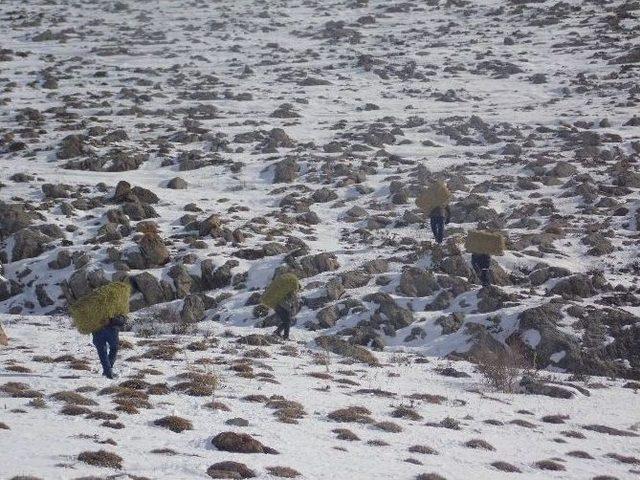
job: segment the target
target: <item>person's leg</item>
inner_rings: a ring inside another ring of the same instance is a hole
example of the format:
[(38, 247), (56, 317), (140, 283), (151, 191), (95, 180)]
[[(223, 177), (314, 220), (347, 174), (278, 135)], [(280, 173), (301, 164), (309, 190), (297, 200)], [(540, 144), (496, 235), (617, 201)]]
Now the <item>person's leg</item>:
[(436, 218), (436, 233), (435, 235), (437, 243), (442, 243), (444, 236), (444, 217), (440, 216)]
[(285, 313), (284, 311), (284, 315), (282, 318), (283, 334), (283, 338), (285, 339), (289, 339), (290, 328), (291, 324), (291, 317), (290, 312), (286, 311)]
[[(286, 313), (283, 308), (282, 308), (278, 306), (274, 309), (279, 322), (277, 327), (274, 333), (277, 336), (282, 336), (282, 332), (284, 327), (283, 321), (283, 317)], [(284, 315), (283, 313), (284, 310)]]
[(437, 227), (437, 217), (435, 216), (431, 216), (430, 219), (430, 223), (431, 229), (435, 239), (436, 239), (436, 242), (438, 238)]
[(108, 355), (107, 350), (107, 342), (103, 330), (93, 334), (93, 343), (97, 351), (99, 359), (101, 363), (103, 370), (103, 375), (107, 376), (111, 376), (111, 366)]
[(107, 340), (109, 347), (109, 361), (112, 369), (115, 363), (117, 355), (119, 343), (119, 333), (117, 328), (113, 327), (109, 329), (109, 334)]
[(479, 267), (478, 262), (478, 260), (476, 254), (472, 254), (471, 259), (471, 264), (474, 271), (479, 278), (481, 270)]

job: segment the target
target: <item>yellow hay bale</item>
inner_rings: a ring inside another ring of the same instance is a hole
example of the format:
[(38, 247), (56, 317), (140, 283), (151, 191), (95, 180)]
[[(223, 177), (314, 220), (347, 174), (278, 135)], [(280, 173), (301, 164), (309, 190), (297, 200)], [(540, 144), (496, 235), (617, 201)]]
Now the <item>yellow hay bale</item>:
[(504, 254), (505, 244), (503, 236), (499, 233), (488, 232), (488, 231), (473, 230), (469, 232), (466, 238), (465, 246), (466, 250), (472, 253), (494, 255), (500, 256)]
[(120, 282), (113, 282), (96, 289), (73, 304), (70, 308), (70, 312), (76, 327), (81, 334), (89, 334), (97, 331), (104, 327), (110, 319), (118, 315), (125, 315), (129, 313), (129, 301), (131, 293), (131, 288), (128, 283)]
[(452, 194), (444, 182), (434, 182), (423, 192), (417, 197), (416, 202), (417, 207), (428, 214), (433, 208), (445, 206), (450, 202)]
[(296, 275), (291, 273), (285, 273), (275, 278), (267, 288), (260, 302), (270, 308), (274, 308), (288, 296), (291, 293), (298, 291), (300, 287), (298, 279)]

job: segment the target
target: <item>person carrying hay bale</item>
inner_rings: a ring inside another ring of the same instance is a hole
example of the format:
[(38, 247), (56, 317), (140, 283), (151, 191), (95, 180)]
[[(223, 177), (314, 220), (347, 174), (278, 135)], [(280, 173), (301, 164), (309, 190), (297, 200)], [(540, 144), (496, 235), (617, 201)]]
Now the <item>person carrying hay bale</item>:
[(119, 343), (119, 331), (126, 325), (131, 289), (129, 283), (115, 282), (100, 287), (79, 300), (70, 307), (70, 313), (79, 332), (85, 334), (92, 334), (92, 341), (97, 351), (103, 371), (103, 375), (109, 379), (118, 378), (113, 369), (116, 360)]
[(435, 182), (415, 200), (417, 205), (424, 212), (429, 214), (431, 228), (435, 239), (438, 244), (442, 243), (444, 238), (445, 224), (449, 223), (451, 214), (450, 213), (449, 203), (451, 198), (451, 194), (447, 186), (444, 182)]
[(504, 239), (502, 234), (485, 231), (475, 230), (468, 233), (465, 244), (466, 249), (471, 252), (471, 264), (483, 287), (490, 286), (492, 282), (490, 269), (491, 265), (491, 255), (504, 255)]
[(262, 304), (274, 310), (279, 320), (279, 324), (273, 335), (289, 340), (290, 327), (296, 315), (300, 308), (298, 293), (300, 286), (297, 276), (292, 273), (286, 273), (275, 277), (267, 288), (262, 298)]

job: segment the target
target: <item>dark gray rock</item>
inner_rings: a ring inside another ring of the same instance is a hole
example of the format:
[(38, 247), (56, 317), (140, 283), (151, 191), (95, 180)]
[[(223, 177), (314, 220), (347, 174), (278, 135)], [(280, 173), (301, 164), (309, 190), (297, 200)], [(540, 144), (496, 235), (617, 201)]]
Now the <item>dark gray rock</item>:
[(578, 297), (587, 298), (595, 295), (596, 291), (590, 278), (584, 274), (577, 274), (560, 280), (549, 292), (551, 295), (560, 295), (572, 297)]
[(413, 297), (420, 297), (429, 296), (441, 289), (432, 271), (426, 271), (416, 267), (410, 267), (403, 270), (400, 279), (400, 283), (397, 290), (400, 294)]
[(180, 315), (183, 322), (188, 323), (195, 323), (201, 321), (205, 318), (205, 303), (199, 295), (187, 295), (183, 301), (183, 306)]

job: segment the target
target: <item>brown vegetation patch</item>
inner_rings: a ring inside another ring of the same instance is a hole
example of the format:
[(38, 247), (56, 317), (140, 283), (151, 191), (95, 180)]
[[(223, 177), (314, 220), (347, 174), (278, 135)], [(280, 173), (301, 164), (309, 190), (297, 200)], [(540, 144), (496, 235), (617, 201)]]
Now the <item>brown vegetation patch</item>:
[(95, 406), (99, 404), (91, 399), (76, 392), (70, 391), (60, 391), (50, 395), (50, 399), (51, 398), (58, 401), (62, 401), (68, 404), (76, 405), (89, 406)]
[(495, 447), (494, 447), (483, 439), (473, 439), (464, 443), (464, 446), (474, 449), (482, 449), (490, 451), (495, 451)]
[(567, 469), (561, 464), (555, 461), (551, 460), (543, 460), (534, 463), (534, 467), (542, 470), (557, 471), (563, 471)]
[(97, 451), (86, 451), (79, 454), (77, 458), (82, 462), (94, 466), (98, 466), (107, 468), (120, 469), (122, 468), (122, 458), (118, 455), (114, 453), (103, 450)]
[(416, 421), (422, 420), (424, 418), (413, 409), (409, 407), (404, 406), (400, 406), (391, 411), (391, 416), (395, 418), (401, 418)]
[(350, 430), (342, 428), (337, 428), (339, 429), (333, 429), (332, 432), (337, 434), (336, 438), (340, 440), (351, 441), (359, 441), (360, 439), (357, 435)]
[(492, 466), (498, 470), (509, 473), (521, 473), (521, 470), (515, 466), (509, 463), (502, 461), (498, 461), (491, 463), (491, 467)]
[(154, 425), (160, 426), (164, 428), (168, 429), (176, 433), (180, 433), (186, 430), (193, 430), (193, 425), (191, 421), (187, 419), (175, 415), (171, 415), (160, 418), (154, 421)]
[(350, 407), (339, 409), (329, 413), (328, 418), (336, 422), (349, 423), (372, 423), (373, 419), (368, 416), (372, 413), (367, 408), (359, 406), (350, 406)]
[(434, 449), (430, 447), (423, 445), (414, 445), (410, 447), (409, 447), (408, 451), (412, 453), (416, 453), (430, 455), (438, 455), (439, 453)]
[(272, 475), (276, 477), (285, 478), (295, 478), (301, 475), (298, 471), (292, 468), (288, 467), (276, 466), (266, 467), (266, 470)]

